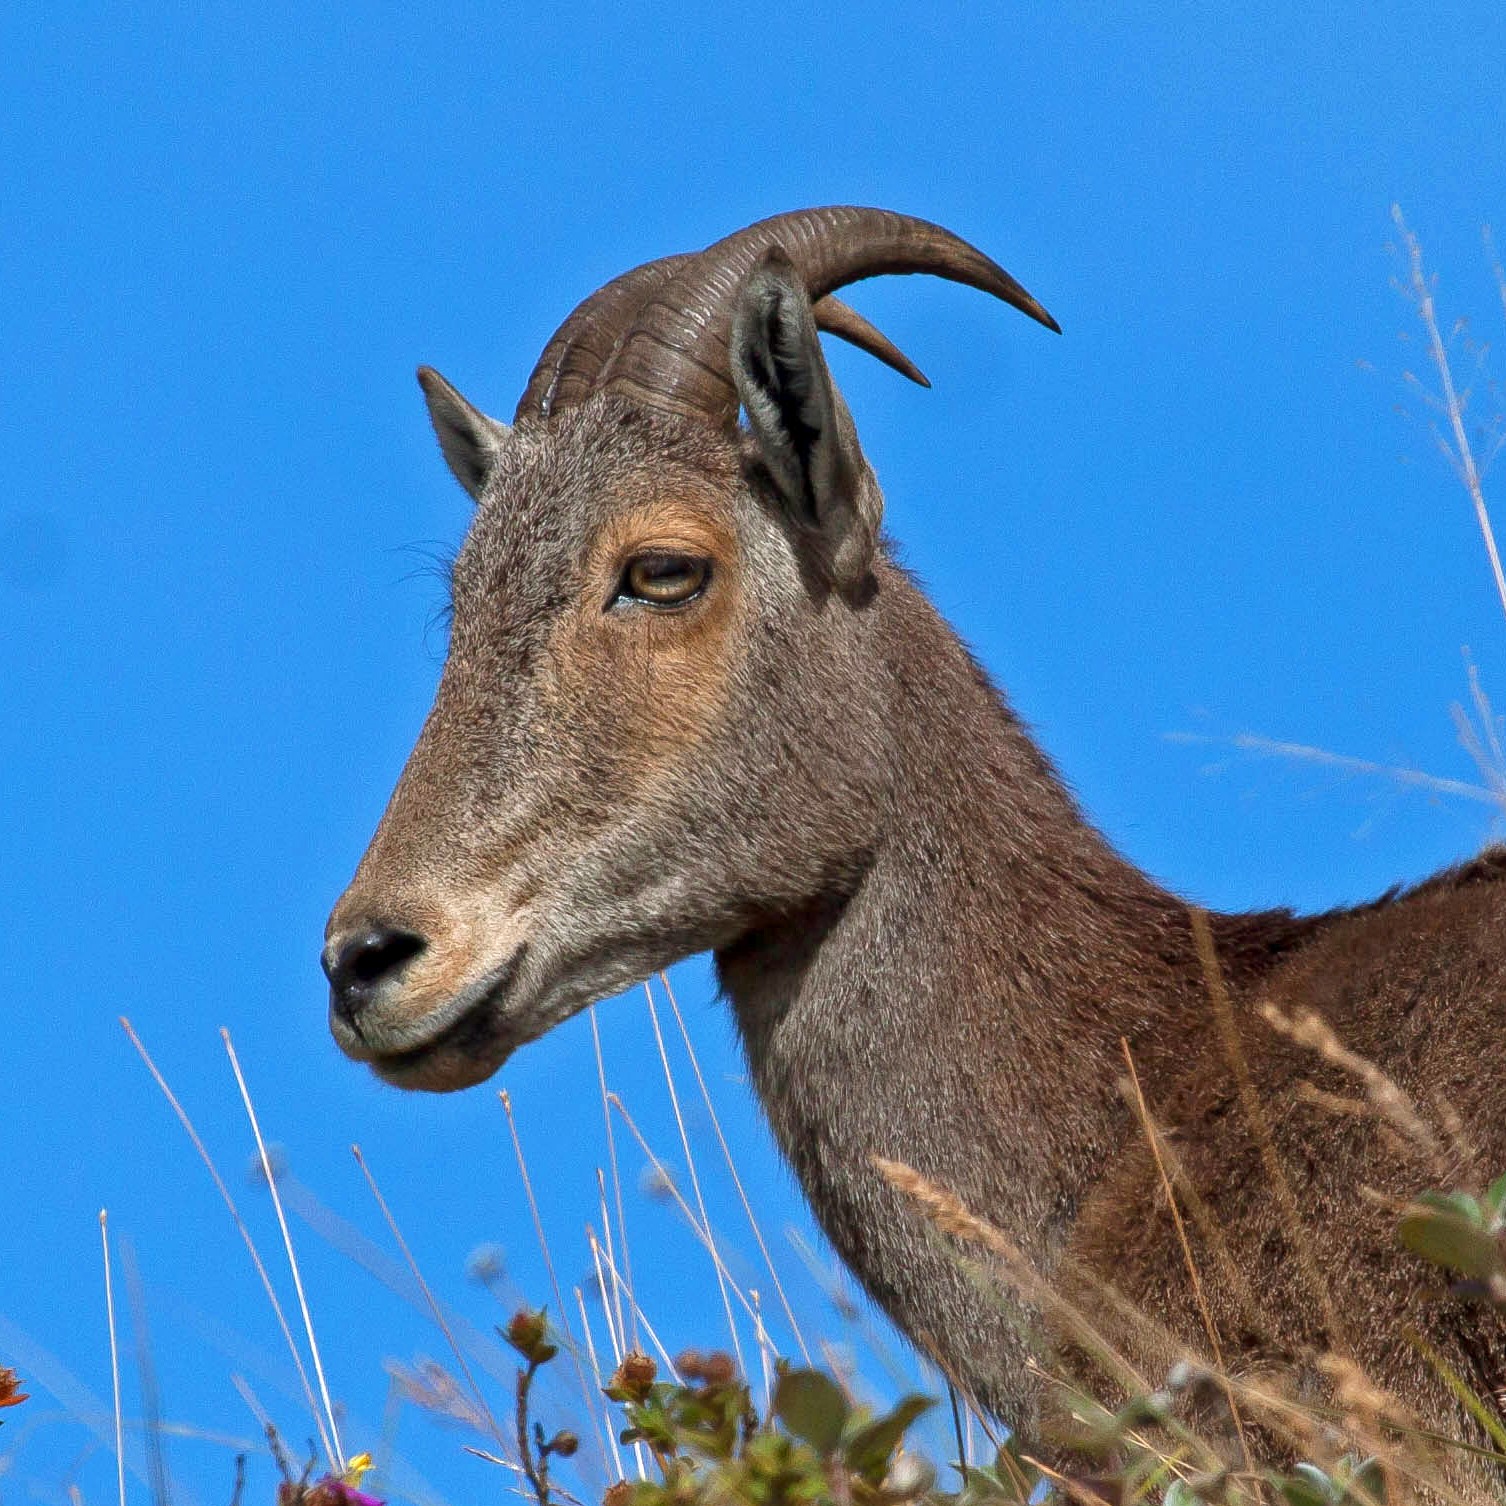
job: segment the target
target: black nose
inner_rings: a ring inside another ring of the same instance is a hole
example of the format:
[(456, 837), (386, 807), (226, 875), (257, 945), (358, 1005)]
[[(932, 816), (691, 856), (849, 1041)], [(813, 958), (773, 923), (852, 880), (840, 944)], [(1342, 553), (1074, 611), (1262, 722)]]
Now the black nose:
[(342, 1020), (354, 1027), (360, 1014), (378, 994), (383, 984), (396, 977), (407, 963), (426, 949), (426, 940), (417, 934), (381, 924), (371, 924), (334, 941), (320, 959), (331, 986), (331, 1007)]

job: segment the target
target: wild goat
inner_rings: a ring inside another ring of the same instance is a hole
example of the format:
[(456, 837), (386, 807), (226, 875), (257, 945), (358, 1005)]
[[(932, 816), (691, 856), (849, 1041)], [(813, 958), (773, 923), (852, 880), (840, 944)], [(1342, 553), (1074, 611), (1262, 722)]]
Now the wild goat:
[[(923, 382), (907, 358), (832, 293), (872, 274), (928, 272), (988, 291), (1054, 330), (1046, 310), (984, 254), (935, 225), (881, 210), (827, 207), (769, 218), (696, 253), (639, 266), (582, 302), (546, 346), (509, 426), (483, 415), (432, 369), (418, 373), (446, 461), (479, 508), (453, 571), (453, 635), (433, 708), (372, 843), (327, 927), (332, 1030), (343, 1050), (398, 1086), (446, 1091), (477, 1083), (560, 1020), (690, 954), (711, 949), (771, 1125), (833, 1245), (895, 1322), (979, 1403), (1030, 1435), (1041, 1426), (1039, 1291), (1010, 1272), (1004, 1297), (962, 1267), (981, 1252), (942, 1235), (875, 1167), (875, 1156), (906, 1162), (1006, 1234), (1032, 1268), (1148, 1368), (1217, 1345), (1234, 1372), (1281, 1364), (1316, 1387), (1320, 1355), (1347, 1352), (1430, 1426), (1449, 1426), (1451, 1403), (1427, 1362), (1396, 1337), (1410, 1324), (1485, 1397), (1506, 1387), (1502, 1325), (1434, 1292), (1442, 1282), (1395, 1241), (1397, 1200), (1446, 1176), (1467, 1184), (1506, 1172), (1505, 857), (1497, 852), (1363, 909), (1299, 918), (1286, 911), (1208, 917), (1203, 954), (1190, 907), (1123, 859), (1082, 818), (1048, 760), (880, 538), (881, 493), (824, 360), (817, 330), (834, 332)], [(1289, 1016), (1309, 1008), (1428, 1112), (1464, 1126), (1417, 1160), (1352, 1104), (1355, 1082), (1259, 1018), (1264, 1003)], [(1127, 1105), (1125, 1042), (1165, 1151), (1210, 1311), (1202, 1318), (1141, 1116)]]

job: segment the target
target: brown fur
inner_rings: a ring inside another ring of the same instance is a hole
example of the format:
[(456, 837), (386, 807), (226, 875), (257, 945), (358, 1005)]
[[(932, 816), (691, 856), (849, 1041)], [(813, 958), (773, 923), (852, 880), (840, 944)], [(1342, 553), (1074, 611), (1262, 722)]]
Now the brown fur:
[[(483, 417), (436, 377), (425, 380), (447, 457), (479, 506), (456, 567), (454, 636), (433, 711), (356, 878), (331, 917), (329, 954), (344, 1049), (402, 1085), (444, 1089), (475, 1083), (564, 1016), (695, 951), (713, 950), (760, 1098), (819, 1220), (868, 1291), (979, 1402), (1031, 1435), (1042, 1427), (1042, 1392), (1026, 1362), (1050, 1343), (1030, 1304), (979, 1286), (958, 1258), (977, 1253), (940, 1236), (873, 1168), (874, 1155), (909, 1163), (1008, 1234), (1039, 1272), (1097, 1315), (1158, 1382), (1172, 1359), (1209, 1348), (1142, 1127), (1120, 1091), (1127, 1040), (1152, 1115), (1219, 1234), (1190, 1229), (1222, 1350), (1236, 1372), (1278, 1363), (1311, 1392), (1324, 1350), (1345, 1349), (1425, 1422), (1457, 1427), (1456, 1411), (1424, 1361), (1397, 1336), (1411, 1323), (1480, 1386), (1501, 1384), (1501, 1325), (1434, 1295), (1439, 1277), (1396, 1246), (1394, 1203), (1444, 1178), (1471, 1185), (1506, 1171), (1506, 1028), (1506, 859), (1497, 853), (1358, 911), (1299, 919), (1284, 911), (1211, 919), (1240, 1045), (1304, 1232), (1287, 1228), (1219, 1033), (1185, 904), (1125, 861), (1085, 822), (1042, 752), (876, 534), (882, 498), (821, 357), (807, 297), (782, 260), (750, 274), (729, 358), (753, 433), (658, 413), (610, 393), (510, 430)], [(1319, 1011), (1348, 1048), (1375, 1061), (1430, 1115), (1446, 1100), (1472, 1141), (1441, 1167), (1400, 1149), (1372, 1115), (1337, 1115), (1301, 1086), (1354, 1097), (1356, 1083), (1258, 1018), (1259, 1003)], [(706, 557), (713, 573), (702, 597), (671, 612), (613, 598), (614, 582), (635, 550), (666, 547)], [(414, 936), (417, 952), (357, 989), (341, 960), (370, 931)], [(1112, 1286), (1152, 1322), (1125, 1325)]]

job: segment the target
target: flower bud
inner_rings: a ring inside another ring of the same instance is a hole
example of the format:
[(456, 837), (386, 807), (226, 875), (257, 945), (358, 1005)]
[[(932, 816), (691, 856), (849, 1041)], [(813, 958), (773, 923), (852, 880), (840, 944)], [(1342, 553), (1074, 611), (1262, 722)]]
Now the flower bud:
[(518, 1311), (509, 1322), (504, 1335), (507, 1340), (526, 1360), (535, 1361), (539, 1359), (547, 1328), (546, 1315), (543, 1309), (533, 1311), (525, 1308)]

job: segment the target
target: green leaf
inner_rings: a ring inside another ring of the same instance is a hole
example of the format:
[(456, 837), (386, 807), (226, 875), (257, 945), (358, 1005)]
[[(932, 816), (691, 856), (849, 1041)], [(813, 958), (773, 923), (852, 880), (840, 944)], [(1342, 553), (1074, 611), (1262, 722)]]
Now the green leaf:
[(1294, 1477), (1287, 1477), (1276, 1481), (1282, 1499), (1289, 1506), (1331, 1506), (1329, 1497), (1307, 1481)]
[(843, 1450), (844, 1458), (849, 1468), (875, 1483), (881, 1482), (892, 1454), (908, 1429), (917, 1419), (936, 1404), (930, 1399), (916, 1395), (910, 1395), (901, 1399), (890, 1413), (856, 1430), (848, 1440)]
[(994, 1469), (1002, 1481), (1007, 1479), (1023, 1500), (1030, 1496), (1042, 1477), (1039, 1467), (1024, 1460), (1016, 1440), (1012, 1436), (1004, 1442), (997, 1452)]
[(1375, 1503), (1379, 1506), (1383, 1506), (1386, 1500), (1385, 1475), (1380, 1460), (1373, 1455), (1355, 1467), (1347, 1482), (1348, 1495), (1357, 1503)]
[(1467, 1221), (1479, 1224), (1484, 1223), (1481, 1205), (1472, 1195), (1462, 1192), (1448, 1192), (1428, 1191), (1419, 1194), (1413, 1199), (1413, 1203), (1442, 1213), (1455, 1215)]
[(834, 1451), (840, 1442), (851, 1408), (839, 1387), (827, 1376), (815, 1370), (789, 1370), (778, 1379), (773, 1396), (773, 1411), (793, 1435), (811, 1444), (820, 1454), (827, 1455)]
[(1400, 1220), (1398, 1235), (1404, 1246), (1434, 1263), (1483, 1280), (1502, 1270), (1502, 1254), (1495, 1237), (1486, 1232), (1478, 1218), (1471, 1219), (1455, 1211), (1443, 1211), (1434, 1203), (1418, 1198)]
[(1488, 1220), (1493, 1227), (1501, 1220), (1503, 1208), (1506, 1208), (1506, 1176), (1503, 1176), (1491, 1183), (1482, 1201), (1482, 1206)]
[(1328, 1474), (1315, 1465), (1306, 1462), (1295, 1465), (1291, 1475), (1277, 1481), (1279, 1490), (1289, 1506), (1332, 1506), (1341, 1498), (1341, 1491)]

